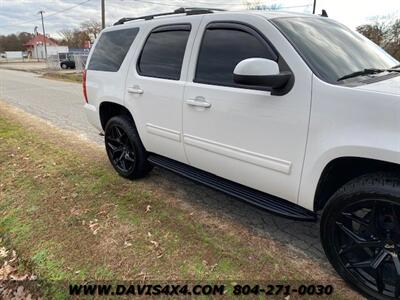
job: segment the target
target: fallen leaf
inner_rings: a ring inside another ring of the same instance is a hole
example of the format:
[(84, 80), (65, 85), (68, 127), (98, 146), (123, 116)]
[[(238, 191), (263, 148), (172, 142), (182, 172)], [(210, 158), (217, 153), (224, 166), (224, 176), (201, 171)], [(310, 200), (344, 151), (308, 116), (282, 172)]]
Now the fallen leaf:
[(16, 271), (16, 269), (10, 265), (6, 263), (5, 263), (1, 269), (0, 267), (0, 280), (8, 280), (9, 276)]
[(159, 247), (159, 243), (155, 241), (151, 240), (150, 243), (154, 245), (156, 249), (157, 248)]
[(7, 251), (5, 247), (1, 247), (0, 250), (0, 257), (3, 258), (7, 257), (8, 255), (8, 249)]

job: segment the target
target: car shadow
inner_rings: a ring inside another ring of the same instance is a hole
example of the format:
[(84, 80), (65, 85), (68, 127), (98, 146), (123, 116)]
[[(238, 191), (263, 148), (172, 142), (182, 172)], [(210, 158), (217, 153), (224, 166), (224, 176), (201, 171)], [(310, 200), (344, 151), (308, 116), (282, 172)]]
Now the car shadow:
[(320, 242), (319, 231), (319, 222), (305, 222), (293, 220), (278, 216), (267, 211), (256, 207), (243, 201), (190, 180), (169, 171), (156, 167), (144, 181), (157, 186), (165, 188), (188, 207), (195, 206), (200, 207), (208, 213), (216, 215), (222, 215), (250, 229), (260, 235), (274, 240), (289, 247), (300, 255), (304, 256), (311, 259), (324, 267), (328, 272), (334, 272), (326, 258)]

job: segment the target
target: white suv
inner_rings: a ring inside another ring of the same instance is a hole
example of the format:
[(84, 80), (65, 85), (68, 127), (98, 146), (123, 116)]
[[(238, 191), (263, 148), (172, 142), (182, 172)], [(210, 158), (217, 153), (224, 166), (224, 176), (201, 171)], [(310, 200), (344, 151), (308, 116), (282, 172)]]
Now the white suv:
[(125, 18), (103, 31), (91, 51), (84, 77), (85, 107), (89, 121), (105, 134), (105, 146), (112, 165), (121, 176), (131, 179), (144, 177), (155, 164), (281, 215), (302, 220), (314, 221), (321, 210), (321, 239), (327, 256), (340, 275), (361, 292), (376, 299), (392, 299), (400, 296), (400, 130), (400, 77), (399, 62), (370, 41), (329, 18), (309, 15), (272, 12), (218, 12), (207, 9), (180, 9), (172, 13), (134, 18)]

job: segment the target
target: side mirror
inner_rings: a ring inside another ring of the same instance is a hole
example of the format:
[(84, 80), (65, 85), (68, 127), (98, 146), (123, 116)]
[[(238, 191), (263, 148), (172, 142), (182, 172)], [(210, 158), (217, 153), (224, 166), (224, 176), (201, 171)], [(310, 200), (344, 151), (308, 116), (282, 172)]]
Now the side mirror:
[(234, 70), (233, 78), (236, 83), (246, 85), (254, 85), (270, 87), (273, 89), (279, 89), (284, 88), (291, 78), (293, 73), (287, 72), (279, 72), (279, 66), (275, 61), (267, 59), (261, 58), (250, 58), (242, 61), (237, 64)]

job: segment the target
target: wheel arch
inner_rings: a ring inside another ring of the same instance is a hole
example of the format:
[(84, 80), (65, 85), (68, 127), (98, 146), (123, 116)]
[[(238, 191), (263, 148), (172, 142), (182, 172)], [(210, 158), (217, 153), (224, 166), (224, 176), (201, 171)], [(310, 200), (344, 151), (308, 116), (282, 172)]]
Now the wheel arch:
[(325, 166), (319, 178), (314, 197), (314, 211), (318, 211), (322, 210), (329, 199), (339, 188), (354, 178), (370, 173), (379, 172), (387, 172), (400, 171), (400, 166), (396, 163), (367, 158), (346, 156), (333, 159)]
[(107, 101), (103, 101), (99, 106), (99, 112), (100, 122), (103, 130), (104, 130), (107, 123), (112, 117), (119, 115), (124, 115), (130, 118), (130, 119), (136, 128), (136, 126), (133, 117), (129, 110), (125, 107), (124, 106), (114, 102)]

